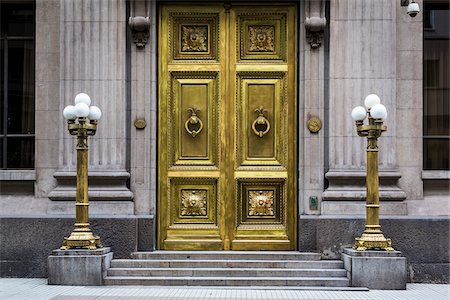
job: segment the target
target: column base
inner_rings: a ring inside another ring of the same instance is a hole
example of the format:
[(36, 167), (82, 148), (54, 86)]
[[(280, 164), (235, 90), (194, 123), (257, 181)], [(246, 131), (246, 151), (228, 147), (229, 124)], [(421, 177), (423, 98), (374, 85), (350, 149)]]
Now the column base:
[[(366, 172), (363, 170), (330, 170), (325, 175), (329, 185), (322, 195), (322, 199), (325, 201), (365, 201), (366, 197)], [(381, 201), (402, 201), (406, 199), (406, 193), (398, 187), (398, 181), (401, 177), (400, 172), (393, 170), (381, 170), (379, 173), (379, 196)]]
[(359, 251), (349, 248), (345, 248), (342, 255), (342, 259), (349, 278), (352, 287), (366, 287), (370, 289), (393, 290), (402, 290), (406, 289), (407, 277), (407, 263), (406, 258), (402, 256), (400, 251)]
[[(90, 201), (131, 201), (134, 196), (132, 192), (127, 187), (126, 183), (130, 176), (130, 174), (123, 170), (112, 170), (110, 171), (89, 171), (89, 191), (88, 193)], [(55, 189), (50, 192), (48, 196), (50, 200), (61, 201), (74, 201), (76, 198), (76, 172), (62, 171), (56, 171), (53, 176), (57, 179), (58, 184)]]
[(78, 231), (74, 230), (69, 237), (65, 237), (62, 246), (59, 250), (67, 250), (75, 248), (82, 248), (90, 250), (94, 250), (103, 247), (100, 241), (99, 236), (94, 236), (91, 230), (89, 229), (84, 231)]
[(104, 284), (104, 279), (107, 270), (110, 266), (110, 262), (113, 257), (113, 252), (110, 251), (110, 247), (106, 247), (93, 250), (78, 249), (68, 250), (54, 250), (48, 258), (48, 285), (77, 285), (98, 286)]
[(353, 247), (357, 251), (364, 251), (372, 249), (379, 249), (389, 251), (395, 251), (392, 247), (392, 243), (391, 239), (386, 239), (382, 233), (371, 234), (367, 233), (363, 233), (361, 237), (359, 238), (355, 238), (355, 243)]

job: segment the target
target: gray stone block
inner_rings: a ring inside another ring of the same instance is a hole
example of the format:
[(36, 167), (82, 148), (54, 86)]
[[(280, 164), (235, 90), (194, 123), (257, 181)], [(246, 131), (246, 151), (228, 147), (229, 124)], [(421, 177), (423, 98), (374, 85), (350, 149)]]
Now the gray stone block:
[(412, 283), (417, 283), (430, 282), (440, 284), (448, 284), (449, 282), (450, 267), (450, 263), (408, 263), (408, 281)]
[(407, 276), (406, 263), (406, 258), (401, 256), (401, 252), (397, 251), (390, 252), (384, 251), (357, 251), (353, 249), (346, 248), (342, 254), (345, 266), (350, 275), (351, 286), (356, 287), (366, 287), (371, 289), (388, 290), (402, 290), (406, 289)]
[(138, 216), (137, 219), (137, 228), (138, 232), (137, 249), (139, 251), (150, 251), (154, 250), (153, 247), (153, 228), (154, 228), (153, 224), (154, 220), (153, 216)]
[[(53, 249), (59, 248), (62, 244), (64, 237), (69, 235), (73, 229), (73, 225), (75, 221), (75, 217), (35, 217), (31, 218), (27, 217), (2, 217), (0, 221), (0, 261), (0, 277), (48, 277), (47, 257), (51, 254)], [(132, 252), (136, 251), (137, 237), (137, 220), (135, 216), (125, 217), (118, 217), (108, 216), (103, 218), (94, 217), (90, 219), (91, 228), (95, 235), (99, 235), (101, 239), (102, 244), (111, 248), (114, 253), (114, 258), (128, 258)], [(153, 232), (149, 232), (148, 235), (152, 236)]]
[[(450, 225), (450, 218), (445, 216), (432, 218), (428, 217), (392, 216), (382, 217), (380, 221), (385, 237), (392, 239), (394, 249), (399, 250), (407, 258), (408, 268), (408, 282), (435, 283), (449, 283), (450, 249), (449, 251), (450, 239), (449, 231)], [(299, 219), (299, 250), (304, 251), (315, 250), (322, 254), (322, 258), (329, 259), (339, 259), (344, 248), (353, 245), (355, 237), (360, 236), (364, 229), (365, 219), (360, 217), (334, 216), (309, 216), (301, 215)]]
[(109, 247), (106, 247), (95, 250), (84, 250), (80, 249), (68, 250), (54, 250), (48, 258), (48, 285), (91, 285), (96, 286), (104, 284), (104, 277), (106, 276), (106, 272), (110, 265), (113, 255)]

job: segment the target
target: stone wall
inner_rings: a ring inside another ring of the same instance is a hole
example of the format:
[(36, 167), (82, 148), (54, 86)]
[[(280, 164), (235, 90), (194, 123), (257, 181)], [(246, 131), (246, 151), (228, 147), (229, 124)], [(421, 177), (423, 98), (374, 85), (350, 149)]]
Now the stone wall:
[[(59, 217), (36, 216), (35, 218), (5, 217), (0, 219), (0, 265), (0, 277), (47, 277), (47, 259), (53, 250), (58, 249), (62, 244), (64, 237), (69, 235), (73, 229), (74, 218)], [(143, 251), (152, 250), (153, 232), (153, 218), (137, 218), (133, 216), (125, 217), (91, 218), (90, 222), (93, 233), (100, 236), (103, 245), (112, 247), (114, 258), (128, 258), (131, 252), (138, 250)]]
[[(448, 283), (450, 271), (450, 238), (449, 233), (450, 217), (419, 218), (402, 216), (400, 217), (382, 218), (380, 222), (385, 236), (392, 239), (394, 249), (400, 251), (407, 259), (409, 282)], [(355, 237), (359, 237), (364, 229), (365, 220), (361, 218), (348, 217), (334, 218), (330, 217), (300, 216), (300, 238), (299, 243), (301, 251), (319, 251), (324, 259), (339, 259), (343, 248), (352, 246)]]
[[(54, 218), (38, 217), (34, 218), (7, 217), (0, 219), (0, 277), (47, 277), (47, 258), (51, 251), (60, 247), (64, 237), (72, 232), (74, 219), (70, 218)], [(382, 230), (386, 237), (391, 238), (395, 249), (401, 251), (407, 259), (408, 267), (408, 282), (449, 283), (450, 251), (450, 239), (449, 234), (450, 218), (446, 217), (424, 218), (394, 217), (389, 219), (381, 219)], [(346, 217), (338, 218), (311, 216), (301, 216), (300, 220), (299, 251), (321, 252), (323, 259), (339, 259), (343, 248), (351, 246), (355, 237), (360, 235), (364, 227), (364, 219)], [(94, 233), (100, 235), (103, 244), (111, 247), (115, 258), (126, 258), (134, 251), (149, 251), (153, 249), (154, 231), (153, 218), (119, 217), (113, 218), (92, 218), (91, 227)]]

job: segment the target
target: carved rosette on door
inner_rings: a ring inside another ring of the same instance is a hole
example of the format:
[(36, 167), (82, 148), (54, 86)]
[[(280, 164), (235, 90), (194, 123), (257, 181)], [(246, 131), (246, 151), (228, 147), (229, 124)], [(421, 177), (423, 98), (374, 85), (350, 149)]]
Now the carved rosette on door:
[(295, 132), (296, 116), (295, 89), (296, 67), (296, 5), (247, 5), (234, 4), (230, 5), (161, 5), (159, 47), (160, 62), (159, 115), (159, 128), (158, 249), (195, 250), (289, 250), (296, 248), (296, 136)]

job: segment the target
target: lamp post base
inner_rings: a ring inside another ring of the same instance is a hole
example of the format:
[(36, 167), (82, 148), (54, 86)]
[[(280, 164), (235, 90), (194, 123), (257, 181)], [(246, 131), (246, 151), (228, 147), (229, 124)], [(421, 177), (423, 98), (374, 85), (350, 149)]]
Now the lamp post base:
[(60, 249), (52, 251), (52, 253), (48, 258), (48, 285), (63, 285), (96, 286), (104, 285), (104, 279), (107, 270), (113, 257), (113, 252), (111, 252), (109, 247), (105, 247), (94, 250), (79, 249), (61, 250)]
[(344, 263), (344, 268), (348, 271), (347, 275), (350, 280), (350, 286), (355, 287), (366, 287), (370, 289), (385, 290), (405, 290), (407, 281), (407, 263), (406, 258), (402, 256), (401, 252), (397, 251), (358, 251), (348, 248), (344, 248), (341, 256)]
[(388, 251), (394, 251), (394, 248), (392, 247), (392, 243), (391, 239), (386, 239), (382, 233), (373, 233), (369, 234), (367, 233), (363, 233), (361, 237), (357, 238), (355, 238), (355, 243), (353, 247), (357, 251), (363, 251), (373, 249), (378, 249)]
[(69, 237), (65, 237), (62, 247), (59, 249), (64, 250), (79, 248), (93, 250), (103, 247), (100, 241), (99, 236), (94, 236), (92, 232), (88, 229), (84, 231), (78, 231), (75, 229)]

